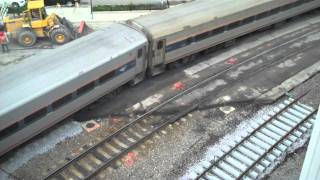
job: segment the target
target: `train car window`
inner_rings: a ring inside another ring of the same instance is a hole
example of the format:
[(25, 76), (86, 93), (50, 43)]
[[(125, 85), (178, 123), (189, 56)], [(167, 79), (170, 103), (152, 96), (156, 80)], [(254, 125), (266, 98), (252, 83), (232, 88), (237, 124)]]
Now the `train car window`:
[(294, 3), (290, 3), (292, 4), (288, 4), (282, 7), (281, 6), (281, 10), (288, 10), (296, 6), (295, 5)]
[(302, 2), (300, 1), (298, 1), (292, 4), (292, 8), (296, 7), (302, 4)]
[(195, 41), (201, 41), (209, 37), (210, 33), (209, 32), (205, 32), (203, 33), (202, 33), (198, 35), (195, 36)]
[(290, 7), (291, 8), (293, 8), (297, 6), (299, 2), (294, 2), (296, 3), (292, 3)]
[(255, 16), (250, 16), (252, 17), (245, 18), (242, 22), (243, 25), (251, 23), (255, 20)]
[(177, 43), (166, 46), (166, 52), (169, 52), (174, 50), (178, 48), (176, 45), (176, 44)]
[(183, 47), (189, 44), (187, 41), (188, 40), (183, 40), (178, 42), (177, 41), (176, 46), (179, 48)]
[(91, 82), (86, 85), (82, 87), (77, 90), (77, 95), (80, 96), (92, 90), (93, 88), (94, 90), (95, 84), (94, 80), (93, 82)]
[(138, 58), (141, 58), (143, 53), (143, 52), (142, 48), (138, 50), (138, 56), (137, 54)]
[(231, 30), (236, 28), (240, 26), (241, 25), (240, 21), (232, 23), (228, 25), (227, 26), (227, 30)]
[(59, 108), (66, 104), (72, 100), (72, 94), (69, 94), (61, 98), (53, 103), (52, 104), (52, 109), (54, 110)]
[(183, 40), (178, 42), (177, 42), (173, 44), (166, 46), (166, 52), (169, 52), (183, 47), (189, 44), (187, 40)]
[(298, 6), (299, 6), (303, 4), (304, 2), (300, 0), (295, 3), (297, 7)]
[(274, 15), (280, 12), (281, 9), (279, 8), (275, 8), (277, 9), (274, 9), (270, 11), (270, 15)]
[(193, 41), (193, 37), (191, 37), (186, 40), (186, 45), (188, 45), (192, 43), (193, 43), (194, 39)]
[(224, 32), (224, 27), (220, 27), (222, 28), (215, 29), (211, 31), (211, 36), (215, 36), (216, 35)]
[(24, 117), (24, 124), (26, 125), (31, 123), (45, 116), (46, 116), (47, 112), (47, 107), (43, 108), (26, 117), (25, 119)]
[(157, 45), (157, 49), (159, 50), (163, 48), (163, 41), (159, 41)]
[(167, 46), (166, 47), (165, 51), (168, 52), (175, 50), (174, 49), (174, 48), (173, 44)]
[(14, 133), (19, 130), (19, 122), (17, 122), (12, 125), (0, 131), (0, 140), (1, 140)]
[(112, 71), (108, 73), (99, 78), (99, 80), (100, 84), (104, 83), (110, 79), (114, 77), (115, 73), (115, 71)]
[(193, 37), (190, 37), (186, 39), (175, 43), (173, 44), (169, 44), (171, 45), (166, 46), (166, 52), (169, 52), (183, 47), (189, 45), (193, 42)]
[(256, 20), (262, 19), (268, 16), (269, 16), (269, 11), (265, 12), (262, 12), (264, 13), (259, 14), (256, 16)]

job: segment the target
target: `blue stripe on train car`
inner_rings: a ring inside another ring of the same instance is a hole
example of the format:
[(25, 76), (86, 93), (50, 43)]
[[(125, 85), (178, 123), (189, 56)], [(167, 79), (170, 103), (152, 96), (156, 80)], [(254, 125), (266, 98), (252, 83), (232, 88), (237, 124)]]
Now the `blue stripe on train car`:
[(130, 69), (136, 66), (136, 60), (132, 60), (134, 61), (131, 61), (127, 63), (120, 67), (121, 68), (116, 69), (116, 73), (115, 74), (116, 76), (121, 74)]

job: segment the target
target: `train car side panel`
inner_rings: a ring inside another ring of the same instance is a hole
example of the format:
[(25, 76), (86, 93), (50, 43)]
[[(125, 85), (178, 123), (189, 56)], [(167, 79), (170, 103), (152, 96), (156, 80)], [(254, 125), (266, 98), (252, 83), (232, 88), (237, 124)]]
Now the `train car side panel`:
[[(258, 1), (254, 0), (243, 0), (239, 1), (225, 0), (220, 1), (212, 0), (199, 0), (179, 7), (166, 10), (160, 13), (156, 13), (149, 16), (143, 16), (129, 21), (128, 23), (134, 26), (138, 29), (143, 29), (144, 32), (148, 32), (148, 37), (151, 49), (150, 50), (151, 55), (149, 58), (150, 63), (148, 68), (152, 71), (152, 75), (158, 74), (164, 70), (165, 65), (218, 44), (222, 43), (264, 27), (310, 10), (319, 7), (320, 0), (262, 0)], [(164, 41), (165, 43), (165, 53), (161, 53), (161, 48)]]
[[(267, 12), (268, 14), (261, 13), (256, 16), (246, 17), (241, 20), (222, 27), (216, 29), (204, 28), (199, 28), (198, 31), (202, 33), (187, 37), (184, 39), (173, 43), (166, 46), (166, 58), (165, 62), (170, 63), (198, 52), (222, 43), (236, 38), (243, 35), (273, 24), (282, 21), (286, 19), (308, 11), (320, 6), (320, 1), (314, 1), (297, 6), (291, 9), (284, 10), (279, 7)], [(189, 32), (190, 35), (194, 32)]]
[[(25, 62), (3, 72), (0, 77), (0, 84), (8, 84), (0, 87), (0, 97), (3, 101), (0, 104), (0, 155), (1, 155), (37, 134), (53, 125), (101, 97), (107, 93), (124, 84), (135, 79), (138, 75), (145, 72), (146, 68), (145, 52), (148, 47), (148, 42), (144, 35), (127, 26), (119, 24), (115, 24), (105, 29), (93, 33), (85, 37), (37, 57), (32, 57), (25, 61)], [(100, 44), (98, 47), (89, 43), (93, 41)], [(66, 56), (69, 58), (62, 58)]]

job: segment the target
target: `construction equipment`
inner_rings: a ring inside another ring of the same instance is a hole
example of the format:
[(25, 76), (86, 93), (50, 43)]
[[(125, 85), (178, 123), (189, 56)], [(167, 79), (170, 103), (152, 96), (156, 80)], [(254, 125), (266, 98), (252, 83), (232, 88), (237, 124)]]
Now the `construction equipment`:
[(20, 45), (27, 47), (34, 45), (39, 37), (48, 37), (53, 43), (58, 44), (63, 44), (75, 38), (76, 34), (73, 27), (72, 23), (65, 18), (61, 18), (57, 15), (53, 13), (47, 16), (44, 4), (44, 0), (29, 0), (27, 6), (27, 10), (22, 13), (22, 15), (17, 18), (8, 16), (4, 16), (3, 20), (6, 26), (7, 32), (10, 33), (11, 37), (17, 40)]

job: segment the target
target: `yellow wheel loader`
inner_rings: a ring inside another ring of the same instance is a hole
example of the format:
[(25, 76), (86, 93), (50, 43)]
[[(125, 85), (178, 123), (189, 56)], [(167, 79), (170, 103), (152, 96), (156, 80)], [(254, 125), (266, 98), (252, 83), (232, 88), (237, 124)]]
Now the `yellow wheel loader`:
[(60, 18), (59, 16), (55, 14), (47, 15), (44, 4), (44, 0), (29, 0), (27, 6), (27, 10), (23, 12), (21, 16), (17, 17), (12, 17), (8, 16), (4, 17), (4, 22), (7, 30), (11, 35), (11, 37), (17, 40), (20, 45), (27, 47), (34, 45), (39, 37), (48, 37), (53, 43), (58, 44), (62, 44), (66, 43), (72, 39), (74, 39), (76, 35), (73, 26), (70, 21), (64, 18)]

